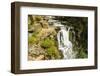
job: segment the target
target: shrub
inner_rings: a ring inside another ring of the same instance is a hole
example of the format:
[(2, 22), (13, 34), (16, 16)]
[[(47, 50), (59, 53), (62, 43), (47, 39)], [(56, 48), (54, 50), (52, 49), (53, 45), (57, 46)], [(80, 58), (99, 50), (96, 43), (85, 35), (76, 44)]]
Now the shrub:
[(48, 48), (46, 52), (47, 52), (48, 56), (50, 56), (51, 59), (60, 59), (61, 58), (60, 53), (55, 46), (50, 46), (52, 47)]
[(85, 49), (81, 48), (78, 50), (77, 57), (78, 58), (87, 58), (87, 52), (86, 54)]
[(41, 42), (41, 47), (45, 48), (49, 48), (50, 46), (54, 46), (54, 41), (48, 38), (47, 38)]
[(51, 47), (47, 49), (47, 54), (51, 56), (55, 54), (56, 47), (52, 46)]
[(36, 42), (38, 40), (36, 38), (32, 36), (33, 37), (28, 37), (28, 43), (31, 44)]
[(81, 49), (79, 58), (87, 58), (87, 55), (83, 49), (82, 51)]

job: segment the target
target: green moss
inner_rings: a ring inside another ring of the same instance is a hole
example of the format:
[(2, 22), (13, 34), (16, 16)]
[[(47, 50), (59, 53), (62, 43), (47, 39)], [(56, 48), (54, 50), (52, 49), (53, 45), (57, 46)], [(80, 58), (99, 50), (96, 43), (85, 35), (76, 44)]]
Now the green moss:
[(55, 54), (56, 47), (52, 46), (51, 47), (47, 49), (47, 54), (53, 56), (51, 55)]
[(47, 52), (48, 56), (52, 59), (60, 59), (61, 57), (60, 52), (58, 51), (56, 46), (50, 46), (52, 47), (48, 48), (46, 52)]
[(28, 42), (29, 44), (36, 43), (37, 39), (36, 38), (32, 36), (33, 37), (28, 37)]
[(45, 48), (49, 48), (50, 46), (54, 46), (54, 41), (48, 38), (47, 38), (41, 42), (41, 47)]

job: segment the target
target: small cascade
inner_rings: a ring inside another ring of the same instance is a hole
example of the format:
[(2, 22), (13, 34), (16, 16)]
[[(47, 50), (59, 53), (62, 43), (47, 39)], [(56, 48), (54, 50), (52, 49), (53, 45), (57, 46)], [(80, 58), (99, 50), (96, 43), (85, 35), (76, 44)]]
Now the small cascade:
[(69, 32), (71, 28), (69, 27), (68, 26), (67, 30), (65, 26), (60, 24), (59, 28), (60, 26), (60, 29), (57, 34), (58, 45), (58, 49), (62, 52), (64, 59), (71, 59), (75, 58), (75, 55), (73, 51), (73, 45), (71, 41), (69, 39)]

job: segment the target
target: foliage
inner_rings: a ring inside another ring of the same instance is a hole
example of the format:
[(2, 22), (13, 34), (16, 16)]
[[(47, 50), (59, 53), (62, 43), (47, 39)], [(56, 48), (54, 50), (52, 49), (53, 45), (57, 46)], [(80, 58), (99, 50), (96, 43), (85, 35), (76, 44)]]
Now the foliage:
[(36, 37), (32, 36), (33, 37), (28, 37), (28, 42), (29, 44), (33, 44), (36, 43), (37, 40)]
[(45, 48), (49, 48), (50, 46), (54, 46), (54, 41), (48, 38), (47, 38), (41, 42), (41, 47)]
[(59, 52), (55, 46), (51, 46), (51, 47), (46, 50), (48, 51), (46, 51), (49, 57), (52, 58), (56, 59), (60, 59), (61, 57)]
[(80, 48), (82, 49), (78, 52), (77, 57), (78, 58), (87, 58), (88, 57), (86, 53), (87, 52), (84, 52), (85, 49)]

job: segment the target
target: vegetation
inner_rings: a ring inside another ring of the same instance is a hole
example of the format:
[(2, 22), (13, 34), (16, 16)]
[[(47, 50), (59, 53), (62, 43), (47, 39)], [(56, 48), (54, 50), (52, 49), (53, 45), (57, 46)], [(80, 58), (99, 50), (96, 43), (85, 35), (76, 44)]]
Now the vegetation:
[(55, 43), (53, 42), (55, 41), (48, 38), (47, 38), (41, 42), (41, 47), (46, 48), (51, 48), (49, 47), (54, 46)]

